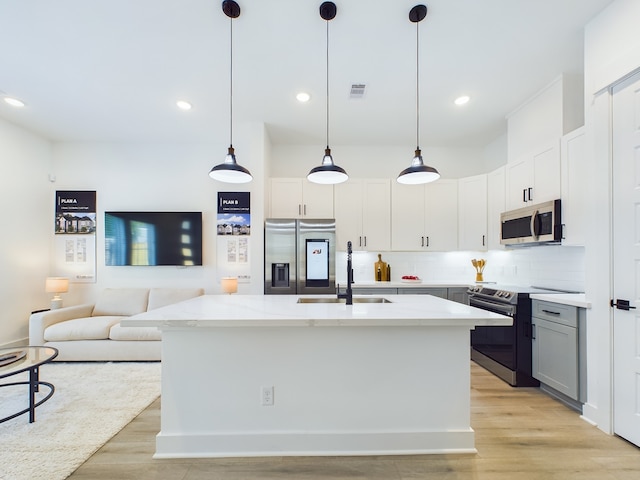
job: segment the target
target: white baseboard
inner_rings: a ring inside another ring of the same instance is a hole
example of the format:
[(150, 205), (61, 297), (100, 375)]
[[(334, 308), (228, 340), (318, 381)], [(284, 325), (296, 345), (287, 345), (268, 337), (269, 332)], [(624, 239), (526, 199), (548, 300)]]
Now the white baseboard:
[(0, 344), (0, 348), (10, 348), (27, 346), (29, 341), (27, 337), (23, 337), (25, 338), (14, 341), (2, 344)]
[(220, 433), (195, 435), (183, 434), (164, 434), (160, 432), (156, 438), (156, 452), (153, 458), (202, 458), (225, 457), (280, 456), (342, 456), (365, 455), (407, 455), (428, 454), (477, 453), (474, 444), (474, 431), (470, 429), (462, 431), (382, 432), (307, 432), (301, 433), (293, 432)]

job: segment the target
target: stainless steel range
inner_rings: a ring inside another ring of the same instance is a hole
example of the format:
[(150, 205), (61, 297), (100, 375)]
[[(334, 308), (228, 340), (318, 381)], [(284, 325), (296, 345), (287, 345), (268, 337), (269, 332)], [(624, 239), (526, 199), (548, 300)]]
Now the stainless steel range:
[(532, 377), (532, 335), (531, 304), (530, 293), (558, 293), (560, 291), (535, 287), (493, 285), (478, 285), (471, 287), (467, 290), (470, 306), (475, 307), (513, 317), (513, 326), (506, 326), (476, 327), (471, 333), (471, 359), (501, 378), (513, 386), (538, 386), (540, 382)]

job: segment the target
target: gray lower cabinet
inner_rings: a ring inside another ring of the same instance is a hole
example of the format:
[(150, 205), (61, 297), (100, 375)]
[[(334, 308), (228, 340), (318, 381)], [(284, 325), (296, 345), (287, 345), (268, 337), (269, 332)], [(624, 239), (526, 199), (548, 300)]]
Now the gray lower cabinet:
[[(370, 287), (372, 288), (352, 286), (353, 293), (361, 295), (397, 295), (397, 289), (389, 287)], [(340, 289), (342, 293), (347, 289), (341, 286)]]
[(445, 287), (408, 287), (406, 288), (398, 288), (398, 294), (411, 294), (418, 295), (423, 294), (435, 296), (447, 299), (448, 297), (448, 289)]
[(468, 287), (449, 287), (448, 290), (447, 298), (452, 301), (468, 305), (469, 303), (468, 292), (467, 294)]
[[(354, 295), (412, 295), (420, 295), (427, 294), (467, 304), (467, 287), (453, 287), (449, 288), (445, 287), (401, 287), (397, 288), (393, 287), (360, 287), (354, 284), (352, 288)], [(340, 284), (339, 289), (340, 294), (345, 293), (346, 287)]]
[(584, 347), (584, 342), (581, 336), (580, 322), (586, 317), (584, 309), (573, 306), (533, 299), (532, 305), (533, 345), (532, 357), (533, 377), (539, 380), (543, 386), (547, 386), (565, 396), (576, 401), (583, 401), (585, 373), (583, 369), (584, 365), (580, 358), (585, 356)]

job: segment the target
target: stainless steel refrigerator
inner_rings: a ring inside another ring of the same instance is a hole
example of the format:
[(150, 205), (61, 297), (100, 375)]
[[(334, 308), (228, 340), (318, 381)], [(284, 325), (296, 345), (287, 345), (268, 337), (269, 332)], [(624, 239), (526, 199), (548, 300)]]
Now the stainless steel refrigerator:
[(320, 294), (335, 293), (335, 219), (266, 219), (265, 224), (265, 294)]

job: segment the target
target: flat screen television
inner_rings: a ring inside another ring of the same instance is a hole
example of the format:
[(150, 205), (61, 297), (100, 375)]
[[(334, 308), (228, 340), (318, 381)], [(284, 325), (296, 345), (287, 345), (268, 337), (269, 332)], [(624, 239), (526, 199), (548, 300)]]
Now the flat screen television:
[(105, 212), (105, 266), (185, 266), (202, 265), (202, 212), (117, 212)]

